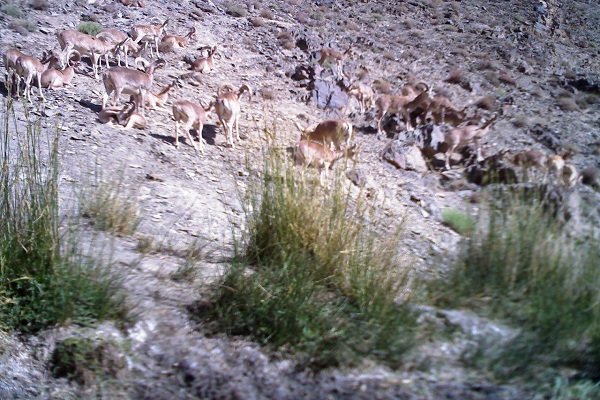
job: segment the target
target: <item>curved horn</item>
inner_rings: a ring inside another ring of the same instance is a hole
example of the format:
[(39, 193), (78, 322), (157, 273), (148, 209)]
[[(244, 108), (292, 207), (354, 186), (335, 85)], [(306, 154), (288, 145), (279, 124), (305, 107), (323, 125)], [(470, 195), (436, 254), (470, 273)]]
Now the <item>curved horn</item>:
[[(151, 63), (146, 59), (142, 57), (137, 57), (136, 59), (135, 57), (134, 63), (137, 69), (144, 69), (145, 70)], [(142, 67), (142, 68), (138, 67), (138, 63), (141, 63)]]
[(155, 68), (161, 68), (165, 66), (166, 66), (166, 61), (164, 59), (160, 58), (161, 59), (157, 59), (153, 64)]
[[(68, 58), (69, 65), (72, 65), (70, 64), (71, 60), (73, 63), (79, 63), (81, 60), (81, 53), (76, 50), (71, 50), (71, 51)], [(75, 55), (75, 56), (73, 59), (72, 56)]]
[(252, 89), (249, 85), (245, 84), (243, 84), (240, 88), (238, 92), (238, 97), (242, 97), (241, 96), (245, 91), (248, 92), (249, 98), (250, 102), (251, 101), (253, 93)]
[(417, 87), (421, 85), (426, 89), (422, 90), (425, 92), (426, 90), (427, 92), (431, 89), (429, 87), (425, 82), (422, 81), (418, 82), (415, 86), (415, 88), (419, 88)]

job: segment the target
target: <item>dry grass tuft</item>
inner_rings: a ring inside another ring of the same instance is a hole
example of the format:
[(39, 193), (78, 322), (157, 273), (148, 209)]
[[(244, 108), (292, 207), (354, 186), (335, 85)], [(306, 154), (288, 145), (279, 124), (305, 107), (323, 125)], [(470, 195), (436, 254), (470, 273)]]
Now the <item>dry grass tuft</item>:
[(557, 100), (557, 104), (560, 108), (561, 110), (566, 111), (576, 111), (580, 110), (579, 107), (575, 101), (571, 98), (562, 97)]
[(523, 128), (527, 126), (529, 122), (527, 116), (523, 115), (516, 115), (511, 121), (512, 125), (518, 128)]
[(487, 95), (483, 97), (476, 101), (475, 105), (479, 108), (486, 110), (491, 110), (495, 109), (496, 105), (496, 99), (492, 96)]
[(259, 14), (261, 18), (272, 20), (274, 17), (273, 13), (271, 11), (267, 9), (263, 9)]
[(511, 76), (506, 72), (501, 72), (499, 75), (498, 80), (499, 78), (500, 82), (514, 86), (516, 86), (516, 79)]
[(259, 17), (249, 17), (248, 19), (251, 24), (255, 27), (260, 27), (264, 26), (265, 22), (264, 19), (263, 19)]
[(262, 88), (261, 91), (261, 95), (263, 99), (268, 100), (275, 100), (277, 96), (275, 90), (267, 88)]

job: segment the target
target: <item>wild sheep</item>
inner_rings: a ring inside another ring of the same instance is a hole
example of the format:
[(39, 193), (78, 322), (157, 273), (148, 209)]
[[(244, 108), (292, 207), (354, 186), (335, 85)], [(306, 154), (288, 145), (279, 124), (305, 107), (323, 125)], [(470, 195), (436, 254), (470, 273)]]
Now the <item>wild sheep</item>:
[[(323, 185), (323, 176), (327, 179), (329, 170), (335, 161), (343, 157), (352, 158), (358, 153), (355, 145), (348, 147), (343, 150), (331, 150), (327, 145), (309, 140), (303, 139), (299, 141), (295, 150), (295, 162), (304, 167), (312, 166), (318, 168), (320, 173), (320, 184)], [(302, 171), (302, 175), (304, 175), (304, 168)]]
[(444, 141), (448, 147), (445, 153), (446, 157), (445, 166), (448, 171), (450, 168), (450, 155), (460, 148), (468, 145), (474, 143), (476, 148), (477, 162), (482, 160), (480, 145), (479, 142), (487, 133), (497, 118), (497, 114), (493, 114), (495, 115), (482, 126), (474, 125), (468, 125), (452, 129), (446, 133)]
[(294, 123), (301, 132), (301, 139), (309, 140), (315, 142), (323, 144), (329, 147), (333, 147), (337, 150), (341, 150), (341, 145), (343, 142), (347, 148), (352, 140), (353, 128), (351, 123), (343, 120), (327, 120), (321, 122), (313, 128), (304, 128), (297, 122)]
[(215, 111), (223, 128), (226, 135), (227, 143), (233, 148), (235, 147), (233, 139), (233, 130), (235, 126), (237, 142), (241, 141), (239, 134), (239, 120), (241, 112), (240, 99), (244, 92), (248, 92), (250, 100), (252, 96), (252, 89), (247, 85), (242, 85), (237, 93), (231, 85), (223, 85), (218, 89), (216, 98), (214, 103)]
[[(202, 136), (203, 126), (206, 119), (206, 113), (212, 108), (213, 103), (209, 104), (207, 108), (198, 103), (183, 99), (181, 100), (177, 100), (173, 105), (173, 117), (175, 121), (175, 135), (176, 139), (175, 146), (178, 147), (179, 143), (178, 139), (180, 126), (182, 127), (190, 143), (198, 153), (199, 150), (204, 155), (205, 143), (206, 143)], [(199, 137), (200, 149), (196, 146), (190, 132), (191, 128), (195, 129)]]
[(397, 113), (402, 112), (405, 106), (416, 98), (419, 94), (430, 91), (428, 85), (423, 82), (420, 82), (414, 85), (410, 84), (404, 86), (400, 94), (396, 95), (392, 95), (386, 94), (381, 96), (376, 100), (378, 133), (377, 134), (378, 139), (381, 139), (383, 133), (382, 124), (382, 120), (387, 113)]

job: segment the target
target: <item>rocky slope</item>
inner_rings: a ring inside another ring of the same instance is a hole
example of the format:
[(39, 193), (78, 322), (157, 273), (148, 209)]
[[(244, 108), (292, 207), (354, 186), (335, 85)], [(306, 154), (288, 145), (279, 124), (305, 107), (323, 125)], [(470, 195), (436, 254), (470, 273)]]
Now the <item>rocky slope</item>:
[[(93, 184), (98, 173), (102, 179), (123, 177), (125, 190), (135, 196), (143, 218), (135, 237), (117, 237), (89, 232), (100, 243), (111, 247), (115, 269), (124, 276), (129, 302), (135, 313), (135, 324), (123, 331), (107, 323), (96, 328), (60, 327), (29, 339), (0, 333), (0, 398), (73, 398), (95, 394), (110, 398), (183, 399), (194, 398), (345, 398), (418, 399), (422, 398), (501, 399), (522, 398), (521, 388), (494, 384), (486, 375), (462, 366), (459, 358), (471, 346), (474, 332), (497, 332), (499, 339), (511, 335), (510, 330), (472, 316), (423, 311), (423, 319), (456, 326), (462, 333), (457, 340), (423, 344), (401, 370), (395, 371), (370, 363), (351, 370), (329, 370), (315, 374), (297, 369), (292, 359), (268, 353), (243, 338), (207, 337), (189, 318), (188, 306), (203, 298), (207, 286), (224, 268), (232, 254), (233, 234), (244, 227), (240, 196), (247, 184), (247, 171), (266, 142), (264, 126), (275, 132), (282, 148), (294, 145), (298, 135), (293, 120), (313, 122), (338, 114), (336, 109), (316, 107), (306, 80), (291, 79), (298, 67), (313, 67), (315, 52), (327, 44), (342, 50), (352, 44), (354, 52), (343, 68), (349, 75), (365, 70), (364, 82), (386, 81), (395, 93), (409, 78), (426, 82), (461, 106), (473, 105), (484, 96), (492, 96), (491, 110), (479, 110), (486, 115), (501, 111), (501, 117), (482, 145), (488, 156), (501, 149), (537, 148), (552, 154), (569, 144), (577, 148), (573, 161), (578, 168), (597, 166), (600, 141), (600, 53), (599, 12), (590, 1), (405, 1), (275, 1), (234, 2), (146, 0), (143, 8), (126, 7), (119, 2), (50, 2), (48, 10), (35, 10), (22, 2), (23, 18), (37, 26), (37, 32), (24, 33), (17, 18), (0, 13), (0, 47), (4, 50), (18, 43), (23, 51), (36, 55), (58, 45), (54, 32), (90, 20), (128, 32), (132, 24), (169, 19), (169, 31), (183, 34), (192, 26), (197, 29), (197, 41), (186, 50), (164, 55), (168, 65), (156, 73), (155, 88), (162, 87), (187, 71), (183, 56), (199, 54), (197, 47), (217, 44), (222, 55), (213, 72), (188, 80), (172, 96), (209, 102), (221, 83), (250, 84), (256, 95), (242, 101), (241, 146), (229, 149), (213, 113), (202, 134), (208, 143), (206, 154), (198, 156), (185, 140), (176, 149), (170, 111), (151, 111), (147, 130), (125, 130), (96, 122), (104, 88), (84, 67), (69, 88), (47, 92), (46, 125), (61, 127), (63, 166), (61, 198), (65, 216), (76, 208), (78, 188)], [(402, 170), (380, 159), (387, 141), (376, 140), (374, 110), (361, 115), (352, 101), (350, 119), (354, 123), (361, 152), (356, 168), (375, 195), (373, 200), (391, 221), (406, 218), (407, 231), (403, 241), (408, 256), (423, 274), (434, 275), (448, 266), (438, 261), (455, 251), (460, 236), (441, 224), (441, 210), (448, 207), (477, 211), (468, 202), (481, 188), (434, 170)], [(85, 388), (50, 375), (47, 364), (56, 341), (74, 335), (128, 342), (129, 352), (117, 351), (124, 360), (116, 378), (101, 387)], [(175, 281), (171, 278), (185, 260), (185, 250), (196, 243), (204, 254), (191, 281)], [(164, 245), (157, 251), (142, 255), (137, 244), (144, 238)], [(587, 202), (599, 200), (595, 191), (579, 184), (573, 191)], [(598, 219), (597, 208), (587, 212)]]

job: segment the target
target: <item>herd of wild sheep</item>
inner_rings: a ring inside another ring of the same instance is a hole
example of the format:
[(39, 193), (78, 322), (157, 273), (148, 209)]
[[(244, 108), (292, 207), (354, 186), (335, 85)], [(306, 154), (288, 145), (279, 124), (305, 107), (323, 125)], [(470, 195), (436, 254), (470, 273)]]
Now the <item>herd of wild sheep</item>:
[[(30, 102), (32, 86), (37, 86), (41, 99), (45, 101), (42, 89), (56, 89), (70, 84), (83, 57), (89, 59), (95, 79), (99, 79), (103, 60), (106, 67), (101, 74), (105, 92), (98, 118), (101, 123), (115, 123), (125, 127), (144, 129), (147, 125), (145, 109), (164, 109), (171, 89), (182, 84), (181, 79), (199, 73), (207, 73), (213, 70), (220, 56), (216, 46), (202, 46), (199, 58), (184, 57), (190, 71), (157, 92), (152, 91), (155, 71), (167, 64), (160, 53), (170, 53), (186, 47), (194, 40), (196, 29), (192, 27), (187, 34), (180, 36), (166, 33), (167, 20), (159, 25), (144, 24), (134, 25), (128, 34), (113, 28), (105, 29), (94, 36), (72, 29), (60, 30), (56, 34), (61, 50), (45, 52), (41, 60), (23, 53), (15, 48), (7, 49), (3, 58), (6, 71), (6, 86), (19, 96), (23, 85), (23, 93)], [(376, 99), (372, 87), (359, 80), (348, 86), (342, 85), (347, 94), (357, 100), (361, 113), (366, 113), (374, 106), (376, 110), (377, 138), (384, 136), (383, 123), (385, 115), (394, 114), (401, 116), (408, 131), (423, 123), (445, 124), (449, 127), (444, 134), (443, 150), (446, 169), (450, 169), (450, 156), (464, 147), (474, 145), (478, 161), (482, 160), (480, 142), (496, 121), (497, 113), (486, 121), (475, 121), (467, 116), (466, 108), (459, 110), (447, 96), (431, 94), (430, 86), (423, 82), (405, 84), (395, 95), (384, 94)], [(237, 89), (227, 84), (218, 89), (213, 101), (207, 105), (188, 99), (172, 100), (172, 115), (175, 122), (175, 146), (179, 145), (179, 132), (181, 128), (196, 151), (204, 154), (205, 146), (202, 131), (207, 114), (213, 107), (224, 132), (228, 146), (234, 147), (234, 136), (239, 143), (240, 99), (245, 92), (252, 97), (252, 89), (246, 84)], [(315, 166), (325, 173), (336, 160), (345, 157), (354, 157), (357, 153), (356, 146), (352, 144), (353, 126), (346, 118), (326, 120), (310, 128), (298, 127), (302, 133), (295, 152), (296, 161), (306, 166)], [(537, 169), (542, 171), (544, 177), (551, 176), (558, 182), (570, 187), (577, 183), (579, 175), (575, 167), (567, 162), (567, 154), (549, 156), (538, 150), (527, 150), (509, 155), (510, 163), (525, 169)], [(339, 80), (345, 80), (344, 61), (352, 55), (352, 47), (342, 52), (329, 47), (319, 50), (317, 62), (320, 67), (332, 65)], [(125, 106), (118, 106), (121, 95), (130, 96)], [(190, 133), (191, 128), (195, 130), (199, 138), (198, 147)], [(141, 55), (148, 57), (148, 49), (152, 63)], [(133, 67), (128, 58), (134, 56)]]

